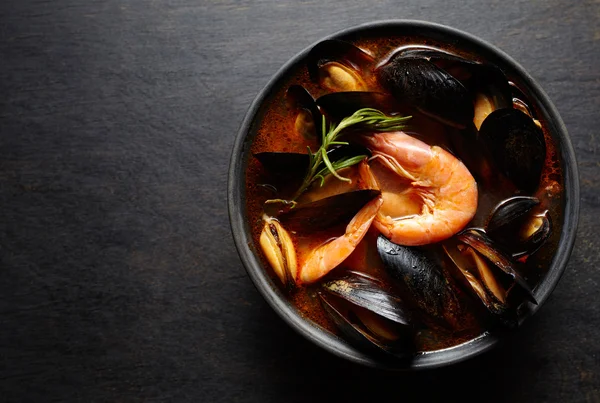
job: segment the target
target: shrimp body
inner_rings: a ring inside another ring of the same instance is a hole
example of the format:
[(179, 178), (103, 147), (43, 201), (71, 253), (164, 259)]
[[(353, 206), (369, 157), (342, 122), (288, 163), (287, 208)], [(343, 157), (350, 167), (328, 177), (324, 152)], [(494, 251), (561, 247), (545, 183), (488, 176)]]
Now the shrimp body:
[[(409, 182), (407, 191), (418, 198), (421, 203), (420, 213), (404, 216), (395, 217), (382, 213), (389, 210), (384, 205), (377, 215), (373, 224), (380, 232), (394, 243), (404, 245), (422, 245), (441, 241), (450, 237), (463, 229), (474, 216), (477, 210), (478, 194), (476, 181), (463, 163), (447, 151), (437, 146), (431, 146), (402, 132), (385, 132), (362, 137), (364, 142), (371, 150), (373, 155), (371, 160), (377, 160), (400, 177)], [(386, 191), (385, 184), (379, 183), (382, 193)]]
[(328, 242), (312, 251), (307, 257), (299, 272), (300, 282), (305, 283), (311, 283), (316, 281), (343, 262), (354, 250), (366, 234), (377, 214), (383, 202), (382, 196), (378, 196), (366, 204), (362, 208), (353, 218), (347, 226), (343, 235)]

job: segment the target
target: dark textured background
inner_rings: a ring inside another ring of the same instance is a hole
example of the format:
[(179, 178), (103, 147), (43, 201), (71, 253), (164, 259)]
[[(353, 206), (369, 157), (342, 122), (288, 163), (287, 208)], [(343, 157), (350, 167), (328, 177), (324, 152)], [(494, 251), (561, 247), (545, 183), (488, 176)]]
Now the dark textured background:
[[(20, 402), (37, 401), (125, 402), (148, 401), (240, 402), (445, 401), (600, 402), (600, 309), (599, 305), (600, 125), (600, 0), (412, 1), (248, 1), (140, 0), (95, 2), (86, 0), (44, 1), (0, 1), (0, 401)], [(537, 79), (558, 108), (570, 132), (580, 164), (582, 212), (576, 246), (563, 279), (545, 306), (506, 344), (492, 352), (455, 367), (423, 373), (390, 374), (352, 365), (323, 352), (295, 334), (268, 308), (247, 277), (233, 246), (226, 209), (226, 178), (232, 141), (249, 103), (284, 62), (320, 37), (360, 23), (389, 18), (415, 18), (447, 24), (481, 37), (509, 53)]]

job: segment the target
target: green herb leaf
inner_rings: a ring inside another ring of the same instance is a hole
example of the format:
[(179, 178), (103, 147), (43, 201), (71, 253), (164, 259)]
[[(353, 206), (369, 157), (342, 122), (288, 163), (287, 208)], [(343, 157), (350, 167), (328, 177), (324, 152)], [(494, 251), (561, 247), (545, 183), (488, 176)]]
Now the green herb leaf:
[(349, 143), (345, 141), (337, 141), (347, 128), (351, 128), (368, 131), (396, 131), (405, 128), (405, 122), (412, 116), (388, 116), (376, 109), (370, 108), (364, 108), (357, 111), (352, 115), (341, 120), (337, 126), (330, 122), (328, 126), (325, 116), (322, 119), (322, 143), (319, 149), (313, 154), (309, 147), (309, 167), (302, 184), (292, 199), (295, 200), (316, 180), (320, 180), (322, 186), (324, 182), (324, 178), (327, 174), (331, 174), (341, 181), (351, 181), (341, 176), (336, 172), (342, 169), (359, 163), (365, 157), (364, 155), (341, 159), (332, 163), (328, 158), (327, 153), (332, 145), (348, 145)]

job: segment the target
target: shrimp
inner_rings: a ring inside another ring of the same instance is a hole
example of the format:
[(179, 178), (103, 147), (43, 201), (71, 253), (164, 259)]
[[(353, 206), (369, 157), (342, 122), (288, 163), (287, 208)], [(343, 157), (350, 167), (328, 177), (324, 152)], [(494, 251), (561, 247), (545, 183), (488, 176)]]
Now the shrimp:
[(347, 226), (343, 235), (328, 242), (320, 246), (311, 252), (307, 257), (299, 272), (300, 280), (303, 283), (311, 283), (316, 281), (325, 275), (344, 261), (355, 249), (366, 234), (377, 214), (383, 202), (382, 196), (378, 196), (361, 208)]
[[(394, 216), (383, 213), (394, 209), (385, 205), (390, 199), (385, 201), (373, 224), (380, 232), (394, 243), (411, 246), (428, 244), (441, 241), (450, 237), (463, 229), (474, 216), (477, 210), (478, 194), (476, 181), (463, 163), (447, 151), (437, 146), (431, 146), (402, 132), (387, 132), (363, 136), (363, 140), (372, 152), (371, 161), (377, 160), (400, 177), (405, 179), (410, 183), (404, 193), (419, 200), (421, 204), (420, 212), (408, 215)], [(383, 194), (386, 190), (385, 184), (379, 183)]]

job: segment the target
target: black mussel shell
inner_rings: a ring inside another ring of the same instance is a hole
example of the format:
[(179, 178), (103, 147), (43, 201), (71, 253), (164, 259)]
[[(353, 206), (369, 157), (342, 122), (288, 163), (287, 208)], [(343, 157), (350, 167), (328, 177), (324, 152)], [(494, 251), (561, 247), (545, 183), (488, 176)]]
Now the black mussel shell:
[(326, 40), (319, 43), (312, 48), (307, 57), (307, 64), (310, 78), (314, 81), (318, 81), (319, 75), (319, 68), (323, 65), (329, 62), (337, 62), (345, 65), (357, 71), (366, 70), (370, 69), (374, 61), (371, 56), (359, 48), (348, 42), (337, 40)]
[(540, 226), (528, 237), (520, 242), (520, 244), (516, 247), (520, 250), (513, 252), (513, 257), (520, 259), (529, 257), (537, 251), (548, 239), (552, 233), (552, 223), (547, 211), (537, 217), (542, 221)]
[(511, 87), (507, 78), (500, 68), (494, 65), (466, 59), (456, 55), (438, 50), (426, 48), (410, 48), (401, 52), (402, 57), (409, 57), (426, 59), (445, 71), (461, 82), (468, 89), (473, 93), (480, 92), (484, 92), (493, 100), (493, 104), (498, 108), (510, 107), (512, 99)]
[(309, 111), (313, 119), (317, 137), (320, 138), (322, 129), (322, 116), (318, 107), (314, 99), (304, 87), (300, 85), (291, 85), (286, 92), (286, 98), (290, 108), (296, 110), (301, 110), (303, 109)]
[(344, 335), (348, 341), (359, 347), (373, 352), (384, 353), (389, 357), (403, 358), (415, 350), (409, 342), (409, 332), (405, 331), (398, 335), (399, 337), (397, 341), (388, 341), (372, 333), (368, 329), (361, 321), (358, 316), (350, 310), (345, 313), (335, 302), (333, 297), (328, 296), (322, 292), (318, 292), (318, 296), (322, 306), (327, 314), (334, 322), (337, 327)]
[(525, 298), (531, 302), (538, 305), (533, 292), (525, 280), (516, 269), (517, 263), (505, 252), (500, 250), (498, 245), (481, 230), (471, 228), (463, 231), (457, 235), (458, 240), (470, 246), (511, 277), (514, 282), (523, 293)]
[(400, 299), (392, 295), (383, 289), (379, 281), (369, 276), (359, 272), (348, 271), (344, 277), (327, 282), (323, 284), (324, 290), (330, 293), (346, 300), (355, 305), (359, 306), (399, 324), (408, 326), (410, 323), (410, 317), (403, 305)]
[(282, 152), (262, 152), (253, 154), (268, 171), (274, 174), (283, 175), (287, 175), (294, 174), (299, 177), (305, 174), (308, 168), (309, 160), (309, 155), (304, 153)]
[(534, 207), (539, 204), (539, 200), (535, 197), (523, 196), (517, 196), (506, 199), (497, 205), (489, 216), (486, 226), (486, 231), (489, 233), (495, 232), (501, 228), (515, 223), (515, 220), (525, 215)]
[(534, 119), (536, 119), (535, 111), (531, 108), (529, 99), (521, 89), (515, 84), (513, 82), (509, 83), (512, 97), (513, 107), (520, 110)]
[[(452, 275), (463, 287), (468, 293), (477, 298), (498, 321), (509, 328), (515, 328), (518, 324), (516, 310), (511, 308), (507, 303), (502, 301), (492, 290), (492, 285), (488, 284), (485, 277), (488, 277), (487, 281), (495, 282), (497, 287), (498, 282), (490, 267), (480, 255), (478, 257), (485, 268), (478, 267), (478, 262), (473, 262), (474, 267), (469, 267), (468, 260), (458, 249), (456, 245), (446, 244), (443, 247), (452, 264), (448, 266)], [(482, 269), (487, 271), (486, 276), (482, 275)], [(474, 250), (473, 253), (478, 254)]]
[(347, 92), (336, 92), (324, 95), (316, 100), (316, 104), (322, 108), (328, 116), (337, 121), (349, 116), (358, 110), (364, 108), (375, 108), (387, 114), (398, 112), (400, 108), (393, 98), (388, 94), (377, 92), (371, 92), (349, 91)]
[(491, 161), (492, 157), (486, 142), (482, 141), (475, 126), (472, 122), (466, 129), (460, 131), (460, 135), (455, 135), (449, 136), (453, 152), (465, 165), (479, 184), (489, 184), (496, 179), (494, 173), (495, 169)]
[(458, 308), (459, 304), (457, 297), (448, 281), (442, 272), (441, 268), (436, 261), (419, 249), (395, 244), (390, 241), (381, 234), (377, 240), (377, 250), (386, 270), (396, 281), (402, 292), (402, 299), (408, 303), (412, 302), (421, 312), (438, 321), (447, 325), (451, 324), (450, 317)]
[(473, 121), (474, 111), (471, 94), (463, 84), (447, 72), (428, 60), (418, 57), (398, 55), (378, 69), (378, 76), (382, 85), (389, 90), (398, 101), (412, 104), (424, 113), (433, 117), (446, 124), (463, 129)]
[(315, 100), (310, 94), (303, 86), (299, 85), (291, 85), (286, 92), (286, 100), (290, 108), (295, 109), (311, 109), (315, 104)]
[(451, 75), (458, 80), (464, 83), (470, 80), (472, 76), (474, 67), (479, 65), (479, 63), (474, 61), (465, 59), (457, 55), (439, 50), (428, 48), (415, 47), (403, 50), (397, 53), (396, 57), (417, 58), (428, 60)]
[(304, 234), (323, 230), (344, 222), (348, 222), (360, 209), (370, 201), (382, 193), (378, 190), (372, 190), (358, 190), (346, 193), (339, 194), (311, 202), (297, 205), (294, 208), (282, 213), (278, 218), (284, 227), (289, 231), (296, 231)]
[(490, 101), (493, 106), (493, 110), (508, 108), (512, 108), (512, 97), (511, 88), (508, 80), (504, 73), (496, 66), (489, 64), (478, 64), (473, 67), (473, 75), (465, 85), (469, 88), (475, 98), (478, 94), (482, 94)]
[[(474, 118), (473, 123), (478, 133), (483, 123), (491, 113), (499, 109), (506, 108), (512, 108), (513, 104), (510, 85), (506, 76), (498, 67), (490, 64), (477, 64), (472, 67), (473, 73), (466, 85), (472, 93), (474, 109)], [(488, 159), (486, 155), (487, 162), (492, 160)]]
[[(310, 160), (308, 154), (302, 153), (278, 152), (262, 152), (253, 154), (269, 172), (279, 175), (293, 176), (294, 178), (301, 177), (306, 174)], [(371, 154), (367, 148), (356, 144), (343, 145), (333, 146), (327, 153), (329, 160), (333, 162), (346, 157), (352, 157), (361, 155), (370, 156)]]
[(262, 152), (253, 154), (269, 172), (276, 174), (287, 175), (296, 173), (298, 177), (305, 174), (308, 168), (309, 160), (308, 154), (301, 153), (279, 152)]
[(527, 192), (533, 192), (538, 186), (545, 159), (546, 150), (543, 132), (528, 115), (518, 110), (510, 108), (505, 108), (494, 111), (486, 118), (480, 129), (480, 133), (488, 142), (495, 161), (500, 170), (520, 189)]

